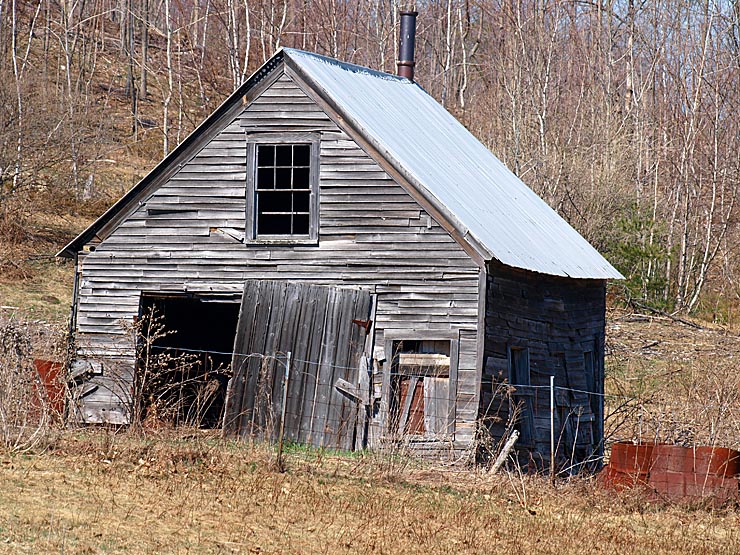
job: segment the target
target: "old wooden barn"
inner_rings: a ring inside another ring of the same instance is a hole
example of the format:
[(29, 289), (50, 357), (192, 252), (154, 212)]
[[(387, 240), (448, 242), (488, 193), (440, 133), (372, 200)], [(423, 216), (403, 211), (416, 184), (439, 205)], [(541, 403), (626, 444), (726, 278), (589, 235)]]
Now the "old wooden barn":
[[(128, 327), (149, 308), (157, 308), (171, 333), (154, 345), (199, 357), (199, 372), (213, 376), (206, 420), (233, 433), (268, 432), (277, 407), (282, 408), (282, 375), (288, 350), (292, 356), (286, 401), (286, 435), (297, 441), (352, 450), (396, 441), (430, 453), (459, 455), (471, 452), (482, 430), (500, 438), (510, 415), (515, 414), (521, 452), (530, 460), (547, 462), (549, 455), (549, 395), (545, 389), (552, 374), (558, 386), (556, 418), (560, 460), (586, 461), (600, 450), (603, 434), (601, 397), (603, 372), (606, 279), (622, 277), (605, 259), (414, 81), (288, 48), (280, 50), (149, 174), (59, 254), (76, 259), (73, 324), (77, 358), (70, 371), (79, 387), (71, 414), (85, 423), (128, 423), (131, 417), (132, 376), (139, 361)], [(506, 393), (503, 383), (516, 384)]]

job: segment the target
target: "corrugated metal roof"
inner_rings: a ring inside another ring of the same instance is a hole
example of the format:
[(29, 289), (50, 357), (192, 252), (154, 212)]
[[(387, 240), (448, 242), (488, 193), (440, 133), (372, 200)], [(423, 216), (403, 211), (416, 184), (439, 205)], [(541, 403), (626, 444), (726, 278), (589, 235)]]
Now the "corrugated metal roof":
[(552, 275), (595, 279), (622, 278), (621, 274), (575, 230), (512, 172), (460, 123), (417, 84), (401, 78), (310, 53), (286, 48), (283, 52), (298, 72), (375, 148), (415, 186), (425, 189), (427, 199), (431, 195), (438, 209), (452, 217), (452, 222), (463, 234), (467, 233), (494, 258), (509, 266)]

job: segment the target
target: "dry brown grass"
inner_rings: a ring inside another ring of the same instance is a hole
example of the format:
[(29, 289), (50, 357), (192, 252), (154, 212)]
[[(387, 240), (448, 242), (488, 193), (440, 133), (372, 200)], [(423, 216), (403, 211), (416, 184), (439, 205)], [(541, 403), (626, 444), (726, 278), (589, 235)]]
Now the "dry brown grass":
[[(11, 553), (516, 553), (740, 553), (740, 517), (734, 505), (721, 508), (669, 506), (652, 501), (638, 491), (618, 494), (603, 491), (594, 481), (576, 479), (553, 486), (544, 478), (503, 474), (494, 476), (479, 470), (426, 465), (398, 455), (334, 454), (295, 448), (287, 452), (287, 472), (276, 472), (274, 452), (268, 447), (220, 440), (216, 434), (197, 431), (150, 431), (142, 435), (99, 429), (56, 433), (29, 453), (0, 451), (0, 554)], [(738, 337), (722, 330), (698, 330), (660, 320), (619, 314), (610, 316), (609, 387), (640, 393), (644, 406), (641, 424), (673, 422), (683, 417), (683, 428), (701, 432), (709, 414), (696, 412), (720, 391), (731, 410), (718, 422), (717, 433), (732, 434), (739, 405), (732, 400), (737, 377), (730, 371)], [(27, 328), (36, 352), (54, 331), (36, 323)], [(626, 421), (621, 431), (633, 434), (637, 420)]]
[(417, 464), (397, 466), (392, 474), (380, 471), (377, 456), (333, 456), (307, 451), (288, 453), (286, 473), (275, 471), (273, 455), (265, 446), (225, 442), (196, 431), (188, 435), (131, 436), (104, 431), (69, 433), (52, 449), (32, 456), (6, 455), (0, 458), (0, 553), (534, 553), (731, 553), (740, 550), (740, 517), (732, 510), (692, 510), (655, 505), (636, 495), (607, 495), (591, 483), (578, 481), (553, 488), (542, 478), (494, 476), (471, 470), (453, 470)]

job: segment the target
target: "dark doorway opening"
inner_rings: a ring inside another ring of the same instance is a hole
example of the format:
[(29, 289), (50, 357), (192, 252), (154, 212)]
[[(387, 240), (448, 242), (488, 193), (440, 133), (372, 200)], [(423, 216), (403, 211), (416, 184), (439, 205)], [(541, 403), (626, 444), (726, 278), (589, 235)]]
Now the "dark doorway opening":
[[(206, 428), (215, 428), (221, 425), (228, 382), (231, 376), (231, 360), (239, 313), (238, 298), (186, 294), (162, 295), (142, 293), (140, 307), (140, 318), (156, 318), (156, 328), (161, 331), (148, 340), (143, 333), (139, 339), (141, 353), (137, 362), (137, 374), (147, 376), (142, 388), (142, 418), (167, 422), (176, 425), (193, 425)], [(148, 343), (150, 349), (142, 348), (142, 342)]]

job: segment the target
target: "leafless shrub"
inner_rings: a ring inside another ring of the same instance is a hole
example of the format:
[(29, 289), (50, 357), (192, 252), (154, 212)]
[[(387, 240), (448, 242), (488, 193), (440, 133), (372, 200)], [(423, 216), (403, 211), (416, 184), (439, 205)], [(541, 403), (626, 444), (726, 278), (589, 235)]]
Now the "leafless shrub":
[(0, 321), (0, 447), (13, 452), (31, 450), (41, 445), (51, 437), (53, 429), (52, 422), (52, 409), (44, 386), (34, 365), (32, 334), (28, 325), (12, 318), (5, 321)]
[(683, 363), (671, 363), (671, 369), (666, 369), (665, 365), (651, 365), (633, 361), (626, 363), (625, 372), (608, 376), (607, 385), (611, 394), (607, 396), (607, 437), (611, 440), (649, 441), (687, 445), (717, 445), (736, 448), (740, 446), (740, 390), (733, 361), (714, 356), (698, 356), (694, 360)]
[[(523, 405), (514, 401), (513, 394), (513, 387), (509, 384), (504, 382), (498, 384), (487, 408), (484, 412), (486, 416), (478, 421), (476, 430), (475, 449), (478, 462), (485, 466), (492, 464), (497, 458), (507, 440), (516, 427), (521, 418)], [(491, 431), (493, 426), (503, 426), (503, 433), (494, 435)], [(505, 407), (511, 407), (511, 412), (507, 409), (503, 411)], [(501, 416), (505, 411), (506, 419)], [(515, 452), (511, 453), (515, 456)]]
[[(118, 389), (132, 392), (120, 400), (126, 408), (129, 415), (130, 428), (139, 432), (142, 427), (156, 427), (164, 425), (200, 427), (204, 421), (204, 416), (214, 401), (218, 386), (203, 369), (199, 357), (191, 353), (185, 353), (159, 345), (160, 340), (172, 334), (164, 325), (162, 316), (152, 309), (132, 324), (125, 324), (131, 342), (135, 344), (135, 358), (133, 372), (119, 370), (110, 373), (120, 382)], [(226, 371), (220, 368), (215, 371)]]

